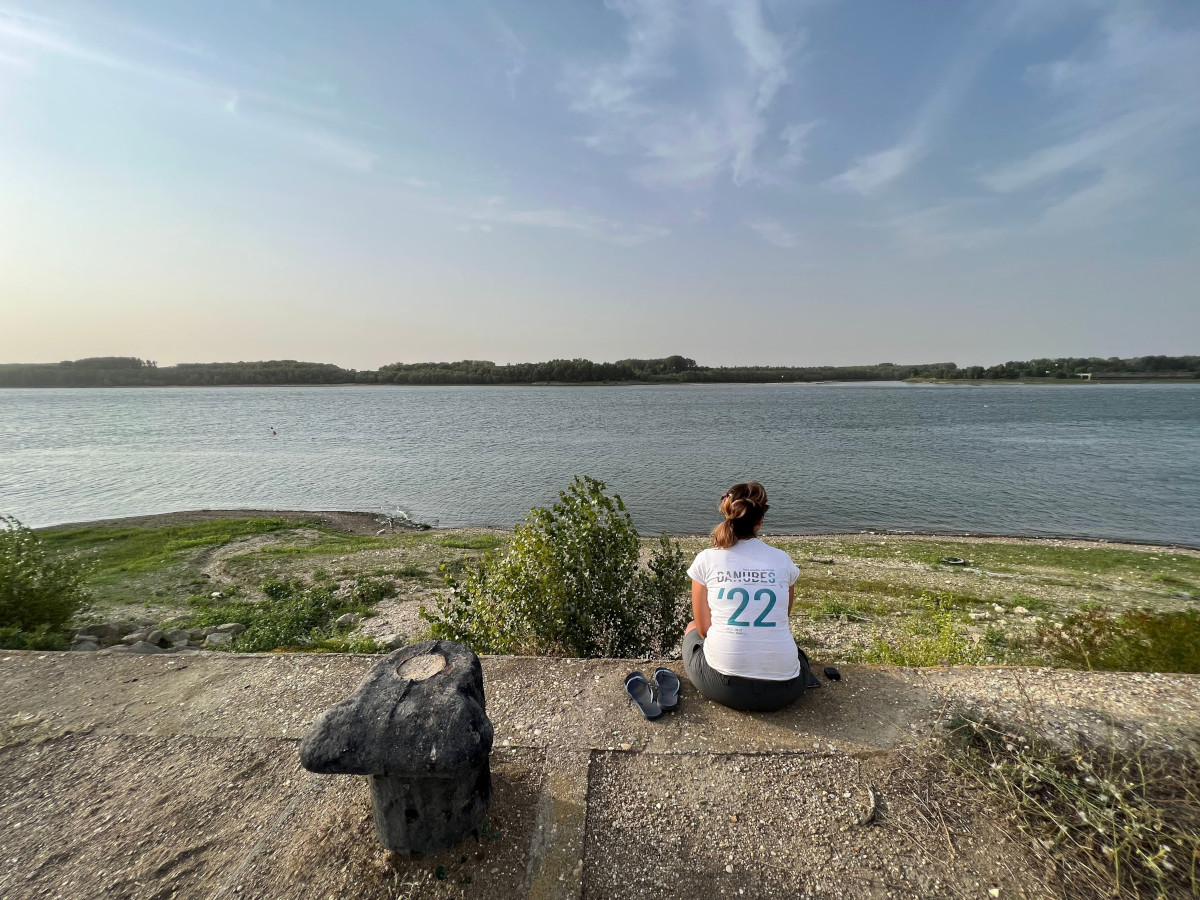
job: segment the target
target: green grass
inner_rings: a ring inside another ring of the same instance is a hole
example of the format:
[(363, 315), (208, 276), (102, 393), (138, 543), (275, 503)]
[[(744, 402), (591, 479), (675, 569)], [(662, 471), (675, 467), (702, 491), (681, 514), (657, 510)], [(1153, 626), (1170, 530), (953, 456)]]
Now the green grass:
[[(815, 573), (803, 571), (795, 584), (797, 597), (813, 595), (822, 592), (831, 592), (838, 595), (857, 594), (892, 600), (920, 600), (930, 593), (930, 588), (917, 584), (906, 584), (898, 578), (892, 581), (864, 578), (842, 577), (827, 574), (827, 568)], [(943, 604), (965, 608), (978, 605), (986, 601), (974, 594), (953, 589), (939, 590), (935, 592)], [(894, 602), (889, 608), (895, 609)]]
[(975, 645), (960, 631), (954, 611), (938, 604), (936, 598), (926, 596), (922, 608), (900, 623), (901, 633), (890, 641), (881, 636), (863, 652), (863, 661), (876, 664), (915, 667), (946, 665), (970, 665), (982, 662), (985, 654), (984, 649)]
[(189, 525), (152, 528), (93, 526), (49, 529), (39, 532), (40, 537), (53, 552), (76, 555), (90, 564), (89, 583), (102, 583), (153, 570), (175, 563), (197, 549), (221, 546), (235, 540), (302, 527), (306, 522), (279, 518), (253, 518), (220, 520)]
[(1039, 636), (1044, 651), (1059, 665), (1072, 668), (1119, 671), (1137, 671), (1200, 674), (1200, 610), (1157, 613), (1147, 610), (1130, 611), (1113, 616), (1097, 608), (1066, 617), (1062, 631), (1049, 628), (1043, 629)]
[(1037, 544), (994, 544), (899, 538), (893, 537), (876, 542), (845, 542), (832, 549), (830, 544), (792, 543), (782, 538), (778, 542), (804, 568), (810, 556), (838, 556), (871, 559), (898, 559), (938, 566), (942, 557), (961, 557), (973, 566), (999, 572), (1028, 571), (1038, 569), (1055, 569), (1076, 573), (1146, 576), (1165, 583), (1194, 586), (1200, 583), (1200, 559), (1166, 550), (1148, 552), (1114, 547), (1065, 547)]
[(346, 534), (320, 528), (321, 537), (312, 542), (261, 547), (233, 557), (229, 560), (230, 564), (245, 563), (251, 561), (294, 559), (355, 553), (362, 551), (396, 547), (408, 543), (408, 536), (366, 536)]
[(442, 537), (437, 540), (437, 544), (442, 547), (456, 549), (480, 551), (493, 551), (508, 543), (508, 537), (490, 534), (478, 534), (474, 535)]

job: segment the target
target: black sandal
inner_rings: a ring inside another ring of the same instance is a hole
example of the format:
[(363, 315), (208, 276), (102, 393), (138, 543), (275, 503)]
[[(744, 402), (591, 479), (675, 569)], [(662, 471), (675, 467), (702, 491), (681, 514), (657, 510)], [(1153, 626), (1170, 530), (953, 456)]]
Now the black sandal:
[(654, 683), (658, 693), (658, 704), (663, 711), (671, 711), (677, 707), (681, 685), (679, 677), (670, 668), (660, 667), (654, 670), (653, 675)]
[(627, 675), (625, 679), (625, 689), (644, 717), (649, 720), (654, 720), (661, 717), (663, 713), (662, 708), (655, 702), (652, 689), (650, 684), (641, 672), (634, 672)]

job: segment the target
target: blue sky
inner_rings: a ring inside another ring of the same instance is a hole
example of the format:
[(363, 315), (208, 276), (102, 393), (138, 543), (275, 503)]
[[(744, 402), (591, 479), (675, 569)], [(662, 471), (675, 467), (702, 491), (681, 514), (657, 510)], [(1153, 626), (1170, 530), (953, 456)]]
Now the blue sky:
[(34, 361), (125, 353), (167, 362), (294, 357), (368, 368), (392, 361), (689, 355), (707, 363), (981, 362), (1046, 355), (1200, 353), (1200, 5), (1191, 0), (969, 0), (965, 2), (712, 0), (519, 3), (96, 2), (0, 3), (0, 360)]

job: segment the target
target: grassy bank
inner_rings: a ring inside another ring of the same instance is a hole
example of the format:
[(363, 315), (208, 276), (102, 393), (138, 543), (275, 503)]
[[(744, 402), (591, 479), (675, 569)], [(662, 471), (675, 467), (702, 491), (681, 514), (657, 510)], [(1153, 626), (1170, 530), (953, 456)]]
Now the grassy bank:
[[(792, 628), (816, 662), (861, 661), (905, 665), (1029, 663), (1081, 668), (1200, 672), (1200, 552), (1073, 541), (868, 535), (777, 538), (768, 539), (788, 552), (801, 568)], [(484, 529), (390, 532), (366, 514), (271, 514), (227, 516), (177, 514), (138, 520), (50, 528), (38, 532), (53, 551), (85, 560), (94, 604), (83, 616), (90, 621), (131, 618), (204, 624), (262, 618), (260, 650), (271, 640), (268, 619), (284, 607), (313, 627), (312, 649), (370, 649), (397, 635), (418, 640), (425, 631), (417, 610), (443, 590), (442, 572), (458, 572), (507, 542), (508, 533)], [(333, 627), (333, 613), (363, 616), (361, 625)], [(681, 539), (689, 555), (706, 546), (706, 538)], [(946, 558), (961, 558), (963, 565), (946, 565)]]

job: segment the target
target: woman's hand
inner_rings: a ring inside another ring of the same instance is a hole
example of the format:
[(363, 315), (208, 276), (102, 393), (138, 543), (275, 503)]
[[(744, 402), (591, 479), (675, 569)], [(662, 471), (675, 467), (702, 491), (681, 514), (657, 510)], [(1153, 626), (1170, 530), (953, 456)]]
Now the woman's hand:
[(711, 622), (711, 611), (707, 599), (707, 588), (705, 584), (692, 580), (692, 599), (693, 617), (701, 638), (706, 638)]

